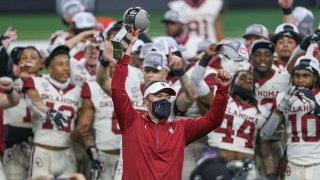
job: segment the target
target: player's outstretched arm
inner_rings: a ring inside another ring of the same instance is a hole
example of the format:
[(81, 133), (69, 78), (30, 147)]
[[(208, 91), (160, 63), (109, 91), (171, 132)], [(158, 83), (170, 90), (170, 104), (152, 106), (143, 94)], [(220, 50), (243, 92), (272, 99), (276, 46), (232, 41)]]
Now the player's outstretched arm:
[(99, 84), (103, 91), (111, 97), (112, 95), (111, 86), (110, 67), (110, 63), (116, 63), (116, 61), (113, 57), (113, 47), (111, 42), (107, 41), (106, 41), (102, 56), (99, 60), (99, 65), (97, 69), (97, 73), (96, 80), (98, 84)]
[(186, 133), (186, 143), (188, 144), (212, 131), (221, 125), (225, 112), (228, 101), (228, 96), (229, 88), (230, 82), (231, 84), (232, 75), (226, 71), (222, 69), (220, 69), (217, 73), (216, 79), (217, 89), (216, 95), (207, 114), (198, 118), (194, 119), (187, 120), (185, 129)]
[(126, 91), (125, 86), (125, 82), (128, 75), (128, 65), (130, 58), (131, 50), (133, 45), (138, 38), (138, 36), (139, 30), (132, 31), (133, 35), (130, 44), (124, 55), (122, 59), (117, 62), (113, 73), (111, 85), (112, 94), (112, 98), (114, 106), (115, 113), (117, 117), (119, 125), (122, 131), (123, 131), (129, 127), (133, 122), (138, 113), (137, 112), (133, 107), (130, 99)]
[(184, 112), (188, 110), (188, 109), (198, 97), (196, 89), (193, 83), (190, 79), (185, 73), (182, 66), (182, 60), (181, 58), (177, 56), (172, 54), (171, 50), (169, 48), (169, 53), (168, 57), (170, 70), (174, 72), (176, 76), (178, 76), (183, 92), (177, 97), (176, 101), (176, 105), (178, 109), (180, 112)]
[(1, 93), (0, 96), (0, 107), (3, 108), (9, 108), (14, 106), (18, 104), (20, 99), (20, 98), (17, 92), (14, 90), (13, 85), (12, 79), (7, 77), (1, 77), (0, 80), (0, 89), (4, 91), (4, 94)]

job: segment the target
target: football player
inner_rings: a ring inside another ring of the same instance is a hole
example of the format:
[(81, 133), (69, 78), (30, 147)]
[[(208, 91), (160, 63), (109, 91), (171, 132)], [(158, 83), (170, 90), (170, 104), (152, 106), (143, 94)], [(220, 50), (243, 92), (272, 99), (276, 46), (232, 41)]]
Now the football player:
[(69, 53), (70, 49), (66, 46), (57, 46), (48, 56), (45, 61), (45, 66), (48, 70), (49, 74), (49, 78), (32, 77), (24, 82), (24, 88), (27, 95), (31, 102), (29, 105), (32, 119), (34, 136), (29, 177), (32, 178), (39, 175), (52, 175), (55, 177), (60, 177), (67, 178), (72, 174), (76, 172), (76, 161), (72, 146), (72, 142), (70, 134), (74, 127), (75, 120), (82, 101), (80, 96), (81, 88), (70, 83), (70, 74)]

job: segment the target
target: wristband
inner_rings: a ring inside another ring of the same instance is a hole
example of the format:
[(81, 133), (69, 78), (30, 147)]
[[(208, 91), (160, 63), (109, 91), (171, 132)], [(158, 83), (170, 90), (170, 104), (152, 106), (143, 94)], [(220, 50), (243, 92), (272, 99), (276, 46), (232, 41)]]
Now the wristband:
[(208, 64), (212, 57), (205, 53), (199, 62), (199, 65), (203, 67), (207, 67)]
[(111, 61), (107, 61), (103, 60), (103, 59), (102, 57), (99, 61), (102, 66), (106, 68), (109, 66), (110, 62)]
[(181, 77), (185, 74), (185, 71), (182, 69), (178, 69), (180, 70), (175, 70), (173, 71), (176, 76)]
[(14, 90), (14, 88), (12, 88), (9, 90), (3, 91), (7, 94), (11, 94)]
[(287, 9), (282, 8), (283, 14), (286, 15), (290, 15), (292, 12), (292, 8), (285, 8)]

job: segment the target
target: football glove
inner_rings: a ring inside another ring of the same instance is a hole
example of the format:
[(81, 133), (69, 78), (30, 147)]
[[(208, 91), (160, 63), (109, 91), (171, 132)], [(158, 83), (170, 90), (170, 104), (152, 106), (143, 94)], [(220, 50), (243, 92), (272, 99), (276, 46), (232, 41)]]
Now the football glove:
[(51, 108), (47, 112), (47, 117), (54, 123), (56, 127), (60, 130), (65, 127), (66, 127), (67, 121), (67, 120), (62, 113), (55, 110)]

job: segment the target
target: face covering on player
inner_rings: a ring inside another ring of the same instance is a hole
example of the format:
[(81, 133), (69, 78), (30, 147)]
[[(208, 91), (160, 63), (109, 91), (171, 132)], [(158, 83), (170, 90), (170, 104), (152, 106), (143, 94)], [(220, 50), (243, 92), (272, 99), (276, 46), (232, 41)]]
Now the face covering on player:
[(238, 95), (240, 97), (245, 100), (252, 99), (254, 99), (254, 91), (251, 89), (245, 88), (236, 84), (235, 83), (233, 88), (234, 94)]
[(162, 119), (169, 116), (171, 111), (171, 104), (168, 100), (164, 99), (163, 99), (156, 101), (152, 102), (149, 100), (152, 104), (152, 113), (156, 118), (161, 119)]

